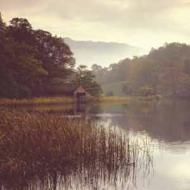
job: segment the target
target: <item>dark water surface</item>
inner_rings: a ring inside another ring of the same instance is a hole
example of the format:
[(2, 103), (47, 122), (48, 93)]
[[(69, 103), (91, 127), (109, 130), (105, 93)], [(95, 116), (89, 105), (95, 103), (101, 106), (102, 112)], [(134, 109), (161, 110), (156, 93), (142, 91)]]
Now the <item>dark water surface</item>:
[[(130, 177), (125, 175), (121, 175), (114, 178), (109, 176), (109, 172), (101, 174), (106, 176), (104, 182), (103, 182), (94, 176), (97, 180), (90, 179), (90, 181), (86, 180), (92, 187), (94, 183), (99, 183), (98, 189), (106, 190), (109, 189), (116, 189), (121, 190), (125, 189), (138, 190), (190, 190), (190, 102), (186, 101), (166, 100), (168, 101), (152, 102), (135, 102), (127, 104), (112, 104), (92, 105), (82, 106), (80, 107), (59, 105), (53, 106), (39, 106), (16, 108), (19, 109), (26, 109), (27, 111), (38, 112), (46, 110), (47, 112), (60, 115), (64, 117), (81, 117), (87, 120), (96, 122), (100, 125), (111, 127), (119, 127), (123, 132), (128, 134), (133, 141), (140, 143), (145, 143), (149, 150), (149, 157), (140, 158), (140, 162), (132, 176), (130, 175), (131, 179), (126, 181), (121, 178)], [(78, 176), (74, 176), (69, 182), (67, 189), (88, 189), (88, 186), (81, 184), (79, 186)], [(41, 189), (38, 182), (30, 189)], [(57, 185), (56, 189), (63, 189), (63, 185), (60, 181)], [(106, 180), (113, 182), (106, 186)], [(96, 184), (93, 190), (97, 189)], [(118, 186), (114, 186), (116, 182)], [(145, 159), (151, 159), (149, 160), (143, 160)]]

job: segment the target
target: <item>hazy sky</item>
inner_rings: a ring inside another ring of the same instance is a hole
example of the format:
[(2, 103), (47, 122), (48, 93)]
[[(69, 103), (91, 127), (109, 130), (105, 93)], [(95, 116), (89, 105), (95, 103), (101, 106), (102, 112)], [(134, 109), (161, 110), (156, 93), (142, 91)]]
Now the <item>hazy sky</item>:
[(0, 8), (4, 19), (7, 23), (12, 17), (26, 17), (30, 21), (34, 28), (40, 28), (51, 32), (59, 36), (68, 37), (75, 39), (83, 40), (110, 41), (123, 42), (146, 48), (155, 47), (159, 46), (166, 42), (183, 42), (190, 43), (190, 0), (0, 0)]

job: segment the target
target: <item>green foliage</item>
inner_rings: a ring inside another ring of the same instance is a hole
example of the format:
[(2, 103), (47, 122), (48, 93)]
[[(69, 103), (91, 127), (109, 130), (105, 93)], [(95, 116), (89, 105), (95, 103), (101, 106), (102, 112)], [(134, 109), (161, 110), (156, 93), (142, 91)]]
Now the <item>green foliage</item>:
[(122, 92), (126, 95), (132, 95), (133, 91), (131, 84), (129, 82), (125, 82), (122, 86)]
[(14, 18), (10, 21), (10, 25), (6, 26), (3, 22), (0, 15), (0, 97), (18, 98), (35, 96), (48, 95), (54, 90), (58, 94), (64, 93), (64, 87), (62, 83), (58, 83), (53, 81), (58, 81), (65, 80), (73, 73), (74, 61), (73, 55), (68, 45), (64, 43), (63, 39), (53, 36), (48, 32), (40, 30), (34, 30), (28, 20), (23, 18)]
[(125, 94), (122, 89), (123, 85), (126, 84), (126, 81), (119, 81), (119, 82), (102, 84), (101, 87), (102, 85), (103, 92), (105, 95), (111, 91), (113, 92), (114, 96), (125, 96)]
[(144, 86), (140, 88), (138, 92), (138, 95), (145, 96), (150, 96), (154, 95), (154, 91), (151, 87), (147, 86)]
[(69, 46), (65, 44), (63, 39), (53, 36), (49, 32), (41, 30), (34, 30), (26, 18), (13, 18), (10, 22), (10, 26), (5, 26), (0, 15), (0, 88), (0, 97), (11, 98), (17, 98), (54, 95), (72, 95), (74, 90), (80, 85), (83, 85), (91, 95), (98, 96), (101, 94), (101, 88), (95, 80), (95, 78), (91, 71), (84, 66), (80, 66), (77, 70), (74, 70), (75, 60)]
[(73, 83), (75, 84), (75, 88), (81, 85), (91, 94), (89, 95), (95, 96), (99, 96), (102, 92), (101, 86), (97, 83), (95, 79), (95, 75), (91, 72), (93, 71), (88, 70), (86, 66), (84, 65), (80, 65), (77, 69)]
[(106, 93), (106, 96), (113, 96), (115, 94), (111, 91), (110, 91)]
[[(157, 95), (175, 97), (190, 97), (190, 46), (183, 44), (175, 43), (171, 43), (157, 49), (152, 49), (148, 55), (140, 57), (136, 57), (132, 59), (125, 59), (116, 64), (111, 64), (109, 68), (102, 68), (96, 65), (92, 68), (97, 80), (101, 85), (106, 86), (111, 86), (111, 84), (118, 84), (124, 81), (126, 82), (121, 86), (121, 90), (124, 94), (129, 95), (143, 95), (141, 96)], [(109, 88), (109, 91), (116, 89), (113, 85), (112, 88)]]

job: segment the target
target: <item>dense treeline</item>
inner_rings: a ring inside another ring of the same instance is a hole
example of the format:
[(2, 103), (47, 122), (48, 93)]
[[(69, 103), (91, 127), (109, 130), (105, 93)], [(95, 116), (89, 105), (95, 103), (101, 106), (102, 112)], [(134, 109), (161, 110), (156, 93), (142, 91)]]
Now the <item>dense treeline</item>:
[[(121, 87), (124, 94), (129, 95), (141, 95), (145, 96), (152, 95), (156, 95), (178, 97), (190, 97), (190, 46), (185, 44), (175, 43), (171, 43), (157, 49), (152, 49), (148, 55), (140, 57), (135, 57), (132, 59), (125, 59), (116, 64), (112, 64), (107, 68), (103, 68), (98, 65), (93, 65), (92, 69), (95, 74), (97, 79), (102, 85), (106, 85), (114, 83), (122, 83)], [(113, 94), (110, 88), (110, 92), (106, 92), (111, 95)]]
[[(74, 69), (75, 61), (73, 54), (69, 47), (62, 38), (57, 37), (46, 31), (40, 30), (34, 30), (28, 20), (23, 18), (13, 18), (8, 26), (5, 24), (0, 15), (0, 97), (16, 98), (40, 96), (59, 95), (71, 95), (79, 83), (90, 89), (94, 86), (96, 90), (92, 91), (92, 95), (98, 95), (101, 91), (100, 86), (95, 82), (94, 77), (86, 68), (76, 70)], [(85, 78), (85, 80), (81, 79)]]

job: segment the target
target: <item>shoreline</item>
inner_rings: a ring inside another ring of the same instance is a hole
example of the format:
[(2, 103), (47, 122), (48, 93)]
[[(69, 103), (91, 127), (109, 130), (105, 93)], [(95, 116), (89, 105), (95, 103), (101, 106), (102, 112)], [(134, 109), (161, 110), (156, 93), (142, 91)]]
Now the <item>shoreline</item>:
[[(74, 98), (72, 97), (64, 96), (62, 97), (43, 97), (33, 98), (25, 99), (27, 98), (21, 99), (16, 99), (0, 98), (0, 106), (6, 106), (13, 105), (17, 106), (18, 105), (22, 106), (26, 105), (30, 106), (34, 105), (38, 106), (39, 105), (48, 105), (67, 104), (72, 104), (76, 103)], [(87, 99), (87, 104), (90, 103), (123, 103), (121, 102), (126, 103), (132, 101), (157, 101), (161, 99), (160, 97), (156, 96), (145, 97), (135, 96), (128, 96), (124, 97), (114, 96), (101, 96), (103, 97), (98, 97)]]

